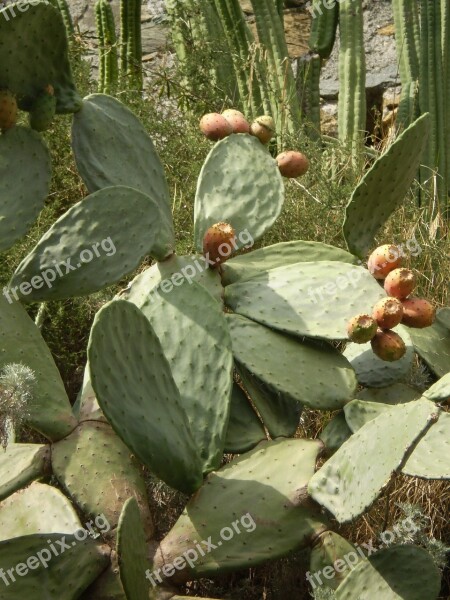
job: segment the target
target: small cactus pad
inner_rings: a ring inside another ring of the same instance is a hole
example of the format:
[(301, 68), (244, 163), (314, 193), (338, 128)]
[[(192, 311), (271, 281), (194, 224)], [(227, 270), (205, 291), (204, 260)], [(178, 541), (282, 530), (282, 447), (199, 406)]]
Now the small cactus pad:
[(267, 439), (263, 426), (259, 418), (242, 389), (235, 383), (232, 390), (230, 415), (225, 442), (224, 452), (229, 453), (243, 453), (252, 449), (260, 442)]
[(441, 576), (430, 554), (422, 548), (411, 545), (398, 545), (382, 549), (358, 564), (347, 576), (336, 591), (336, 600), (401, 600), (436, 600), (439, 595)]
[[(315, 473), (308, 485), (308, 491), (315, 500), (330, 511), (341, 524), (356, 518), (377, 498), (382, 489), (389, 481), (393, 473), (401, 464), (405, 454), (415, 444), (436, 414), (436, 405), (423, 399), (409, 403), (393, 406), (365, 425), (350, 437), (330, 459)], [(397, 424), (402, 422), (402, 428)], [(377, 461), (372, 459), (377, 455)]]
[(47, 470), (49, 464), (50, 452), (50, 447), (46, 445), (11, 443), (4, 451), (0, 451), (0, 500), (2, 500), (14, 492), (36, 479), (42, 476)]
[(442, 377), (450, 372), (450, 329), (443, 323), (442, 319), (438, 319), (431, 326), (423, 329), (408, 329), (415, 350), (429, 367), (438, 377)]
[(45, 200), (48, 194), (51, 176), (51, 168), (50, 155), (48, 149), (38, 134), (24, 127), (17, 126), (0, 136), (0, 252), (8, 249), (19, 239), (24, 236), (33, 224), (44, 205)]
[(407, 378), (409, 376), (413, 363), (414, 355), (414, 351), (411, 338), (409, 334), (411, 330), (401, 325), (392, 330), (400, 335), (406, 345), (406, 354), (400, 359), (393, 362), (389, 362), (382, 360), (375, 355), (371, 347), (371, 343), (361, 344), (348, 343), (343, 355), (348, 359), (356, 373), (359, 384), (372, 388), (383, 388)]
[(401, 471), (405, 474), (426, 479), (450, 479), (450, 413), (440, 412), (438, 421), (429, 429), (425, 436), (421, 439)]
[(352, 432), (347, 423), (344, 412), (340, 410), (329, 422), (325, 427), (319, 436), (319, 438), (324, 444), (327, 450), (333, 453), (339, 448), (340, 448), (345, 441), (347, 441), (352, 434)]
[(127, 600), (149, 600), (149, 583), (146, 578), (146, 571), (149, 570), (150, 564), (147, 556), (148, 552), (147, 548), (146, 539), (142, 530), (142, 526), (138, 504), (134, 498), (129, 498), (125, 503), (123, 507), (118, 526), (117, 541), (117, 548), (121, 582), (125, 591)]
[(340, 408), (354, 397), (356, 382), (354, 373), (348, 362), (338, 351), (327, 345), (321, 345), (307, 341), (303, 342), (272, 330), (239, 315), (227, 315), (231, 333), (233, 352), (236, 360), (271, 389), (286, 395), (311, 408), (326, 410), (334, 410)]
[(435, 383), (427, 390), (423, 394), (423, 396), (432, 401), (439, 402), (450, 402), (450, 372), (441, 378)]
[(196, 249), (201, 252), (203, 247), (203, 237), (207, 229), (212, 225), (222, 221), (230, 224), (236, 232), (236, 243), (239, 248), (245, 247), (261, 237), (273, 224), (281, 212), (284, 200), (284, 185), (275, 160), (255, 137), (245, 134), (232, 134), (215, 145), (209, 154), (202, 168), (198, 181), (194, 211), (194, 232)]
[[(80, 531), (79, 540), (73, 535), (62, 536), (61, 533), (49, 533), (24, 536), (0, 542), (0, 564), (6, 573), (10, 570), (14, 576), (14, 580), (8, 578), (8, 587), (2, 582), (2, 600), (16, 600), (20, 598), (30, 600), (77, 600), (85, 589), (94, 581), (107, 566), (110, 559), (111, 549), (106, 545), (100, 545), (88, 537), (84, 541)], [(20, 569), (21, 575), (19, 578), (16, 569)]]
[(421, 393), (409, 385), (401, 383), (394, 383), (394, 384), (381, 388), (365, 388), (357, 392), (357, 398), (361, 400), (373, 402), (379, 402), (392, 405), (404, 403), (419, 399), (421, 397)]
[(354, 400), (344, 407), (344, 410), (346, 421), (353, 433), (360, 429), (362, 427), (368, 422), (376, 418), (384, 412), (390, 409), (392, 405), (379, 402), (372, 402), (365, 400)]
[[(323, 574), (325, 568), (329, 574), (331, 566), (332, 578), (323, 578), (323, 584), (324, 586), (335, 590), (356, 564), (361, 561), (361, 557), (356, 551), (355, 547), (345, 539), (336, 533), (331, 531), (326, 531), (317, 538), (311, 550), (310, 564), (309, 568), (311, 573)], [(350, 559), (351, 554), (352, 560), (344, 560), (348, 557)], [(312, 580), (317, 586), (317, 581)], [(354, 562), (354, 557), (356, 557), (356, 562)]]
[(93, 420), (107, 422), (106, 418), (101, 410), (94, 392), (90, 378), (89, 365), (87, 364), (84, 371), (83, 384), (78, 396), (77, 401), (73, 406), (73, 410), (79, 422), (89, 420)]
[(403, 200), (413, 182), (415, 176), (420, 165), (423, 152), (426, 146), (430, 124), (430, 114), (424, 114), (405, 130), (382, 156), (378, 158), (354, 191), (346, 210), (346, 216), (343, 229), (348, 248), (354, 254), (364, 257), (374, 245), (374, 239), (377, 232), (384, 224), (397, 207)]
[[(262, 443), (251, 451), (236, 458), (216, 472), (209, 474), (204, 484), (188, 503), (184, 511), (172, 529), (162, 541), (154, 560), (154, 569), (159, 568), (182, 556), (191, 558), (190, 563), (185, 561), (186, 569), (178, 572), (173, 579), (186, 580), (225, 572), (234, 569), (249, 568), (270, 560), (281, 557), (306, 544), (316, 535), (327, 528), (327, 523), (316, 504), (309, 502), (306, 493), (306, 485), (314, 471), (316, 459), (321, 447), (320, 441), (289, 439)], [(203, 541), (210, 540), (215, 546), (209, 552)], [(204, 551), (198, 551), (197, 542)]]
[(436, 318), (439, 323), (445, 327), (450, 330), (450, 309), (449, 307), (445, 307), (438, 310), (436, 314)]
[(158, 246), (157, 239), (159, 234), (160, 220), (155, 204), (149, 197), (134, 189), (122, 186), (117, 186), (98, 191), (71, 207), (44, 235), (27, 257), (20, 263), (10, 282), (10, 288), (16, 291), (23, 302), (55, 300), (90, 294), (110, 285), (135, 270), (145, 256), (152, 253), (154, 248)]
[(161, 214), (160, 237), (164, 258), (174, 247), (174, 235), (169, 188), (166, 180), (163, 166), (152, 140), (137, 117), (117, 99), (101, 94), (94, 94), (84, 98), (82, 110), (74, 116), (72, 131), (72, 144), (78, 170), (90, 193), (94, 192), (106, 187), (120, 185), (132, 187), (149, 196), (155, 201)]
[(246, 281), (257, 275), (280, 266), (302, 262), (337, 261), (356, 265), (358, 259), (342, 249), (319, 242), (298, 240), (298, 241), (284, 242), (261, 248), (232, 258), (223, 264), (222, 268), (223, 272), (222, 279), (223, 284), (227, 285), (241, 281)]
[(204, 288), (195, 282), (188, 283), (180, 274), (179, 281), (168, 288), (159, 288), (159, 293), (148, 296), (148, 301), (141, 308), (142, 313), (146, 316), (158, 338), (171, 370), (172, 375), (179, 392), (182, 407), (188, 421), (195, 444), (203, 463), (203, 472), (207, 473), (220, 467), (229, 414), (231, 397), (233, 361), (229, 329), (222, 308)]
[(116, 300), (106, 305), (97, 313), (92, 329), (88, 349), (88, 356), (92, 385), (101, 408), (118, 435), (143, 463), (158, 477), (174, 488), (187, 493), (192, 493), (202, 485), (202, 467), (199, 454), (188, 426), (186, 415), (182, 407), (180, 396), (159, 340), (147, 319), (137, 307), (123, 300)]
[(76, 420), (73, 415), (70, 404), (59, 373), (49, 349), (45, 343), (38, 328), (20, 303), (12, 299), (11, 304), (3, 292), (0, 296), (0, 369), (11, 363), (20, 363), (30, 368), (34, 373), (36, 380), (36, 385), (33, 390), (33, 398), (28, 407), (29, 417), (26, 422), (49, 439), (54, 440), (60, 439), (70, 433), (76, 425)]
[(5, 7), (0, 12), (0, 51), (2, 58), (0, 66), (0, 89), (9, 89), (21, 99), (19, 106), (28, 110), (31, 103), (50, 83), (53, 87), (57, 102), (57, 113), (74, 113), (81, 107), (81, 99), (76, 92), (72, 77), (68, 54), (68, 47), (65, 28), (60, 12), (51, 6), (51, 2), (27, 3), (19, 2)]
[(79, 598), (79, 600), (127, 600), (120, 578), (119, 571), (117, 564), (117, 558), (114, 557), (110, 566), (100, 574), (84, 593)]
[(78, 426), (69, 436), (52, 446), (52, 465), (54, 474), (60, 484), (68, 493), (83, 512), (92, 516), (103, 514), (113, 530), (117, 525), (124, 502), (131, 496), (136, 498), (141, 509), (146, 534), (149, 538), (154, 529), (148, 506), (145, 483), (142, 477), (140, 467), (125, 444), (115, 435), (109, 424), (92, 421), (86, 421)]
[(225, 302), (233, 311), (266, 325), (295, 335), (331, 339), (347, 339), (346, 327), (350, 318), (358, 314), (370, 314), (373, 305), (380, 299), (385, 297), (385, 293), (365, 268), (336, 261), (298, 263), (273, 269), (255, 276), (251, 280), (230, 285), (225, 288)]
[(30, 486), (13, 494), (0, 503), (0, 541), (17, 537), (42, 533), (62, 533), (73, 534), (81, 528), (81, 524), (76, 513), (69, 500), (55, 487), (37, 482), (33, 482)]
[(271, 437), (273, 438), (282, 437), (293, 437), (298, 427), (303, 406), (292, 397), (270, 388), (266, 385), (252, 373), (239, 364), (236, 364), (236, 368), (245, 389), (247, 393), (250, 397)]

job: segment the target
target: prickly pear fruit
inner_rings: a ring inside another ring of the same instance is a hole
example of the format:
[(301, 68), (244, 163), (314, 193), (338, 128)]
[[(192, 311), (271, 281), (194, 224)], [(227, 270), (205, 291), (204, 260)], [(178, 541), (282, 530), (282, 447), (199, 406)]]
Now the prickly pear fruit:
[(416, 278), (414, 274), (411, 270), (404, 268), (400, 268), (392, 271), (388, 274), (384, 282), (384, 289), (388, 295), (402, 300), (408, 297), (414, 289), (416, 284)]
[(5, 131), (11, 128), (16, 124), (17, 120), (17, 104), (15, 96), (8, 90), (0, 90), (0, 129)]
[(233, 131), (231, 124), (221, 115), (218, 113), (211, 113), (204, 115), (200, 121), (200, 128), (205, 137), (212, 141), (218, 141), (230, 135)]
[(410, 327), (417, 328), (423, 328), (431, 326), (435, 320), (436, 312), (436, 308), (427, 300), (422, 298), (415, 297), (403, 300), (403, 316), (402, 323)]
[(29, 123), (31, 128), (39, 132), (45, 131), (50, 128), (56, 112), (56, 98), (54, 95), (52, 86), (47, 86), (46, 90), (37, 97), (32, 106), (29, 115)]
[(215, 265), (219, 265), (226, 261), (236, 247), (235, 236), (234, 230), (230, 224), (222, 222), (210, 226), (203, 237), (203, 254), (216, 264), (214, 265), (210, 265), (213, 269)]
[(378, 331), (371, 341), (371, 346), (374, 353), (381, 359), (388, 362), (393, 362), (402, 358), (406, 352), (406, 346), (402, 338), (398, 334), (393, 331), (386, 331), (378, 330)]
[(368, 260), (368, 271), (377, 279), (385, 279), (388, 274), (393, 270), (399, 268), (402, 264), (402, 254), (400, 249), (396, 246), (391, 244), (383, 245), (375, 249), (370, 256)]
[(309, 170), (309, 162), (306, 156), (300, 152), (292, 151), (287, 151), (279, 154), (276, 159), (281, 175), (290, 178), (295, 178), (303, 175)]
[(228, 122), (231, 125), (233, 133), (244, 133), (248, 134), (250, 131), (250, 126), (244, 115), (240, 111), (232, 109), (228, 109), (224, 111), (223, 110), (222, 115)]
[(347, 331), (350, 341), (361, 344), (368, 342), (374, 337), (377, 331), (377, 324), (373, 318), (368, 315), (362, 314), (351, 318), (347, 325)]
[(381, 300), (376, 303), (373, 309), (373, 317), (381, 329), (391, 329), (397, 326), (402, 321), (403, 313), (403, 305), (396, 297), (389, 297)]
[(259, 117), (251, 124), (250, 129), (251, 134), (258, 138), (263, 144), (268, 144), (274, 135), (275, 133), (275, 124), (272, 118), (268, 115), (264, 115)]

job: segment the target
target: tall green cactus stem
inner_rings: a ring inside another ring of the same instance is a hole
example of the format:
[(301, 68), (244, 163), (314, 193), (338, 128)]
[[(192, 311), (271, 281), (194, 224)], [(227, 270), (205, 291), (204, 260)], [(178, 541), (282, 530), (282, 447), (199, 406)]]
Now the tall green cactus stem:
[(95, 7), (96, 16), (97, 32), (99, 43), (99, 67), (98, 92), (110, 94), (116, 87), (118, 79), (118, 67), (117, 44), (114, 15), (110, 3), (106, 0), (98, 0)]
[(447, 1), (443, 1), (441, 5), (441, 28), (442, 50), (443, 71), (444, 79), (444, 93), (447, 100), (445, 107), (445, 130), (444, 137), (446, 141), (446, 153), (447, 171), (446, 175), (447, 179), (447, 189), (450, 193), (450, 109), (448, 101), (450, 97), (450, 3)]
[(143, 84), (142, 61), (141, 19), (141, 4), (140, 0), (121, 0), (120, 11), (121, 30), (120, 41), (121, 54), (120, 63), (120, 74), (123, 79), (127, 79), (133, 88), (138, 91), (142, 90)]
[(321, 125), (320, 120), (321, 115), (320, 110), (320, 82), (321, 64), (322, 60), (319, 54), (314, 54), (310, 53), (298, 59), (297, 84), (297, 89), (301, 104), (303, 117), (307, 122), (305, 128), (308, 135), (311, 139), (316, 140), (320, 138)]
[(352, 151), (353, 161), (355, 165), (360, 163), (365, 135), (366, 120), (365, 61), (363, 34), (363, 15), (362, 0), (343, 0), (339, 6), (340, 47), (339, 60), (339, 92), (338, 115), (338, 130), (339, 138), (343, 143), (348, 144)]
[(74, 25), (70, 11), (66, 0), (57, 0), (57, 4), (61, 14), (66, 30), (67, 37), (70, 39), (73, 35), (75, 31)]
[(313, 52), (318, 54), (321, 58), (326, 60), (330, 57), (335, 41), (339, 16), (339, 6), (338, 2), (334, 2), (331, 8), (323, 6), (323, 0), (314, 0), (311, 10), (313, 16), (312, 20), (309, 47)]

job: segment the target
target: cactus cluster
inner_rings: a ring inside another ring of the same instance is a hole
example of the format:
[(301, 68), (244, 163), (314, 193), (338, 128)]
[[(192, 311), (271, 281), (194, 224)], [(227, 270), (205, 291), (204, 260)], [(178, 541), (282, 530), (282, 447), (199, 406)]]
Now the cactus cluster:
[[(350, 343), (343, 354), (337, 341), (348, 340), (346, 324), (355, 312), (368, 313), (387, 293), (353, 253), (349, 251), (317, 242), (292, 241), (254, 250), (250, 248), (274, 224), (284, 204), (284, 185), (279, 164), (255, 135), (233, 132), (213, 144), (199, 176), (194, 211), (196, 255), (177, 257), (169, 191), (164, 170), (153, 143), (138, 119), (121, 103), (108, 95), (94, 94), (79, 101), (64, 54), (55, 61), (46, 36), (40, 33), (34, 45), (15, 46), (17, 70), (0, 68), (0, 87), (14, 94), (20, 107), (30, 108), (46, 84), (53, 85), (57, 112), (73, 111), (72, 144), (76, 163), (89, 195), (60, 217), (20, 264), (0, 297), (0, 368), (20, 364), (33, 372), (33, 386), (25, 417), (26, 424), (44, 437), (39, 445), (9, 439), (6, 452), (0, 452), (0, 566), (8, 573), (29, 557), (49, 558), (2, 588), (1, 597), (39, 599), (44, 589), (51, 600), (94, 600), (178, 599), (187, 581), (258, 565), (305, 547), (312, 548), (310, 570), (327, 563), (331, 539), (337, 561), (352, 546), (332, 531), (331, 516), (341, 523), (357, 518), (374, 502), (395, 473), (435, 479), (450, 478), (449, 455), (441, 450), (448, 442), (450, 424), (442, 405), (449, 395), (450, 309), (441, 309), (431, 327), (418, 330), (403, 326), (407, 349), (402, 361), (374, 365), (374, 353)], [(89, 294), (125, 277), (149, 254), (155, 261), (97, 313), (90, 335), (84, 380), (76, 404), (72, 408), (51, 353), (23, 304)], [(51, 166), (47, 146), (38, 132), (17, 124), (0, 135), (0, 235), (3, 252), (25, 235), (48, 194)], [(436, 599), (441, 577), (427, 552), (414, 545), (388, 547), (330, 583), (339, 599)], [(158, 543), (143, 476), (146, 471), (189, 497), (184, 511), (168, 534)], [(393, 395), (391, 386), (403, 379), (416, 351), (441, 379), (423, 395)], [(54, 26), (52, 42), (65, 37), (64, 25), (56, 10), (42, 1), (17, 17), (10, 27), (36, 33), (35, 24), (45, 20)], [(339, 412), (320, 440), (295, 439), (302, 408)], [(55, 276), (55, 267), (109, 237), (117, 250)], [(233, 255), (217, 264), (208, 257), (224, 243), (233, 246)], [(80, 536), (100, 516), (110, 524), (101, 534)], [(406, 149), (392, 169), (401, 170), (413, 151), (403, 137), (395, 143)], [(378, 178), (365, 179), (365, 198), (377, 198)], [(357, 385), (365, 378), (366, 393), (382, 387), (378, 399), (363, 399)], [(45, 77), (29, 70), (36, 55), (46, 66)], [(353, 196), (351, 217), (367, 209)], [(244, 518), (255, 525), (251, 533), (236, 530)], [(200, 551), (202, 539), (213, 545), (211, 552)], [(62, 554), (55, 551), (62, 539), (68, 548)], [(237, 453), (230, 461), (224, 461), (224, 452)], [(318, 468), (318, 457), (333, 454)]]

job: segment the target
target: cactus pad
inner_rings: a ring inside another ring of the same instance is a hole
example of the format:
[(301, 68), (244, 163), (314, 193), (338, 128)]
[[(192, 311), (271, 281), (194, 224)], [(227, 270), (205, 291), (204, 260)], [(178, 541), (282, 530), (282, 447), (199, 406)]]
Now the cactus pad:
[(390, 409), (392, 405), (379, 402), (372, 402), (365, 400), (354, 400), (344, 407), (344, 410), (346, 421), (353, 433), (360, 429), (362, 427), (368, 422), (376, 418), (384, 412)]
[[(436, 416), (436, 405), (423, 399), (409, 403), (393, 406), (365, 425), (350, 437), (328, 461), (314, 475), (308, 485), (308, 491), (314, 499), (331, 512), (340, 523), (349, 521), (359, 516), (378, 496), (384, 486), (389, 482), (393, 472), (400, 466), (406, 452), (415, 445), (429, 424)], [(377, 460), (373, 462), (373, 456), (377, 456)], [(402, 427), (397, 426), (402, 422)]]
[(340, 411), (328, 423), (320, 434), (319, 438), (324, 444), (327, 450), (334, 453), (352, 435), (352, 431), (349, 427), (346, 420), (344, 412)]
[(117, 549), (121, 581), (128, 600), (149, 600), (149, 585), (145, 575), (146, 571), (150, 565), (147, 556), (148, 551), (145, 537), (142, 531), (142, 526), (138, 504), (134, 498), (129, 498), (126, 502), (123, 507), (118, 526), (117, 541)]
[(423, 329), (409, 329), (410, 336), (415, 350), (429, 367), (438, 377), (442, 377), (450, 372), (450, 328), (446, 327), (441, 320), (437, 319), (431, 326)]
[(0, 252), (9, 248), (29, 230), (44, 206), (44, 202), (48, 194), (51, 176), (51, 168), (50, 155), (48, 149), (38, 134), (24, 127), (17, 126), (0, 136)]
[[(51, 6), (50, 2), (26, 3), (17, 2), (0, 10), (0, 48), (2, 59), (0, 66), (0, 89), (8, 89), (18, 96), (20, 107), (28, 110), (33, 101), (50, 83), (53, 87), (57, 102), (57, 113), (74, 113), (81, 107), (81, 99), (76, 92), (72, 77), (68, 56), (68, 47), (65, 28), (60, 12)], [(23, 43), (16, 42), (23, 39)]]
[(427, 141), (430, 124), (430, 117), (428, 113), (423, 115), (406, 129), (381, 157), (377, 159), (355, 190), (347, 207), (344, 225), (344, 234), (349, 250), (362, 258), (375, 245), (374, 240), (377, 233), (397, 207), (404, 199), (417, 173)]
[(227, 315), (231, 331), (234, 358), (271, 389), (286, 395), (311, 408), (334, 410), (340, 408), (354, 397), (356, 382), (353, 371), (344, 357), (330, 346), (314, 344), (307, 341), (303, 342), (274, 331), (239, 315)]
[[(155, 204), (149, 197), (134, 189), (122, 186), (117, 186), (98, 191), (73, 206), (47, 231), (28, 256), (24, 258), (16, 270), (10, 283), (10, 288), (16, 290), (23, 302), (46, 301), (90, 294), (110, 285), (133, 271), (147, 254), (151, 254), (158, 245), (157, 238), (159, 233), (160, 221)], [(41, 281), (33, 287), (30, 283), (33, 277), (38, 277)], [(18, 286), (27, 286), (27, 291), (18, 289)]]
[[(358, 562), (362, 559), (356, 552), (355, 547), (341, 536), (334, 532), (330, 531), (326, 531), (318, 537), (311, 550), (310, 564), (309, 568), (311, 573), (320, 573), (329, 566), (334, 570), (332, 579), (323, 579), (323, 585), (327, 587), (335, 590), (355, 565), (350, 566), (344, 559), (350, 554), (357, 555)], [(344, 567), (340, 566), (339, 571), (335, 567), (338, 560)]]
[(255, 412), (242, 389), (235, 383), (232, 390), (231, 400), (230, 417), (226, 434), (224, 451), (228, 453), (243, 453), (252, 449), (260, 442), (267, 439), (263, 426), (258, 416)]
[(423, 396), (432, 401), (439, 402), (450, 402), (450, 373), (447, 373), (435, 383), (427, 390), (423, 394)]
[(279, 267), (253, 277), (251, 280), (230, 285), (225, 288), (225, 302), (233, 311), (266, 325), (295, 335), (331, 339), (347, 339), (346, 327), (350, 318), (358, 314), (370, 314), (375, 303), (386, 295), (368, 271), (362, 267), (335, 261), (300, 263)]
[(47, 470), (49, 464), (50, 454), (50, 447), (46, 445), (28, 444), (19, 444), (11, 443), (4, 451), (0, 452), (0, 500), (2, 500), (14, 492), (23, 487), (32, 481), (42, 476)]
[(450, 413), (440, 412), (438, 422), (433, 424), (426, 434), (420, 441), (407, 461), (402, 470), (403, 473), (409, 475), (426, 479), (450, 479)]
[(199, 454), (186, 423), (186, 416), (181, 404), (180, 396), (161, 345), (147, 318), (131, 303), (121, 300), (116, 300), (106, 305), (97, 313), (91, 333), (88, 349), (88, 356), (92, 385), (101, 408), (118, 435), (143, 463), (158, 477), (176, 489), (188, 493), (194, 492), (202, 484), (202, 468)]
[(239, 239), (240, 234), (247, 231), (253, 240), (259, 239), (273, 224), (281, 212), (284, 200), (284, 185), (276, 163), (267, 150), (255, 137), (245, 134), (232, 134), (215, 145), (209, 154), (202, 168), (198, 181), (194, 211), (194, 232), (196, 249), (201, 252), (204, 233), (212, 225), (219, 222), (228, 222), (236, 231), (238, 248), (250, 244), (247, 238), (243, 244)]
[(421, 397), (421, 393), (409, 385), (401, 383), (394, 383), (394, 384), (381, 388), (366, 388), (358, 391), (357, 396), (359, 400), (374, 402), (379, 402), (392, 405), (404, 403), (419, 399)]

